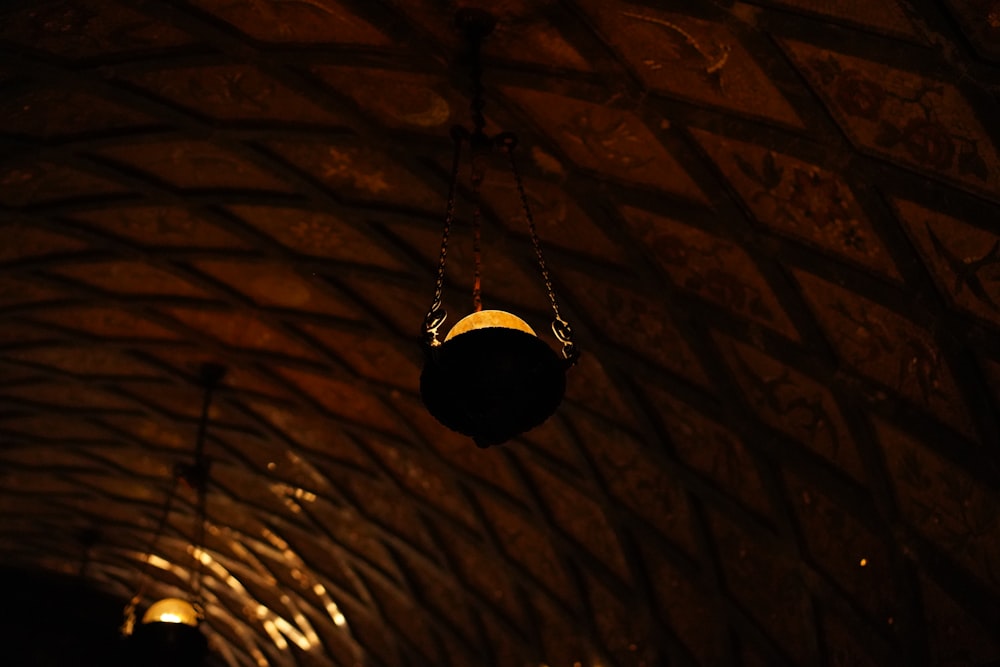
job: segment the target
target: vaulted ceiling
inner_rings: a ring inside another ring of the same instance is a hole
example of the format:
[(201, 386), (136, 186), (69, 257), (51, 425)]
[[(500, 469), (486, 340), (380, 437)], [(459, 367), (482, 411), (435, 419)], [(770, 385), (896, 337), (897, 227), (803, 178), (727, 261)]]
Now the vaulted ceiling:
[[(124, 600), (134, 593), (178, 462), (190, 461), (200, 407), (199, 365), (209, 360), (229, 367), (211, 412), (206, 576), (207, 630), (219, 665), (659, 667), (663, 665), (982, 665), (1000, 659), (1000, 206), (1000, 3), (993, 0), (809, 0), (701, 1), (511, 0), (484, 4), (499, 21), (484, 50), (488, 129), (517, 131), (521, 166), (564, 316), (573, 326), (584, 355), (569, 375), (567, 399), (549, 422), (504, 446), (483, 450), (438, 424), (420, 404), (418, 332), (432, 295), (455, 123), (468, 124), (468, 79), (453, 18), (460, 3), (437, 0), (44, 0), (3, 2), (0, 33), (0, 565), (73, 574)], [(548, 305), (512, 179), (497, 155), (484, 182), (484, 302), (519, 313), (550, 341)], [(194, 497), (183, 488), (153, 554), (148, 598), (184, 592), (193, 565)], [(453, 322), (471, 307), (470, 189), (463, 170), (444, 297)]]

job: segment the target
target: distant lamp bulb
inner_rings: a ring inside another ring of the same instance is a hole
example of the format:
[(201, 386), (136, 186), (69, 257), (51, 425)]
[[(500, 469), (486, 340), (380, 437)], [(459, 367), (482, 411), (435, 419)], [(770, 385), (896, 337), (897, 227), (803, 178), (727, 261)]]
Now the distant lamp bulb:
[(194, 627), (198, 627), (200, 620), (200, 614), (190, 602), (177, 598), (166, 598), (151, 605), (142, 618), (142, 624), (157, 623), (167, 623), (182, 624)]

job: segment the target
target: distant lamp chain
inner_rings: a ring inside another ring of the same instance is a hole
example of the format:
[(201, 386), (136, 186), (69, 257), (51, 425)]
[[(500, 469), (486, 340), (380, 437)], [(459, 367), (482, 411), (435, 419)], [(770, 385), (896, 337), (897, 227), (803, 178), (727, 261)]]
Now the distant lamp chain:
[[(480, 58), (481, 42), (493, 30), (494, 18), (480, 10), (459, 10), (455, 21), (465, 35), (469, 46), (473, 82), (471, 108), (473, 131), (457, 125), (452, 128), (453, 156), (433, 300), (423, 322), (424, 367), (421, 377), (421, 396), (430, 413), (445, 426), (471, 437), (480, 448), (501, 444), (543, 423), (557, 409), (565, 392), (566, 370), (575, 364), (580, 355), (570, 324), (562, 318), (529, 203), (513, 152), (519, 142), (515, 133), (505, 131), (492, 136), (486, 135)], [(506, 153), (553, 315), (552, 331), (562, 347), (562, 359), (520, 318), (504, 311), (482, 309), (481, 267), (480, 190), (484, 175), (482, 160), (498, 149)], [(471, 151), (473, 212), (472, 221), (474, 266), (473, 313), (459, 321), (441, 342), (440, 329), (447, 317), (443, 304), (444, 283), (450, 236), (455, 217), (455, 209), (463, 145), (468, 143)]]
[[(206, 520), (206, 496), (210, 463), (204, 453), (204, 449), (209, 413), (213, 392), (225, 374), (225, 368), (215, 364), (203, 364), (199, 373), (204, 394), (195, 447), (193, 464), (176, 464), (173, 473), (173, 482), (165, 502), (155, 531), (145, 555), (145, 561), (137, 591), (125, 608), (122, 633), (126, 638), (125, 649), (127, 660), (133, 664), (154, 667), (176, 667), (201, 664), (207, 652), (207, 640), (199, 628), (205, 615), (202, 591), (203, 551)], [(154, 552), (163, 533), (181, 482), (195, 490), (197, 516), (196, 533), (191, 547), (193, 563), (190, 578), (190, 599), (172, 597), (159, 600), (148, 607), (137, 625), (135, 612), (143, 599), (149, 580)]]

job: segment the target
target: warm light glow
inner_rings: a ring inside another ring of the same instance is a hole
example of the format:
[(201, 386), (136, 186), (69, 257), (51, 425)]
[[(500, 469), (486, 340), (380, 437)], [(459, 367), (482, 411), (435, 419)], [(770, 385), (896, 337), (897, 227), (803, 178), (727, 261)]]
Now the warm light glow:
[(866, 567), (868, 563), (867, 559), (865, 558), (861, 558), (859, 562), (859, 565), (862, 567)]
[(153, 554), (148, 554), (146, 558), (148, 563), (152, 566), (156, 567), (160, 569), (169, 570), (171, 569), (172, 565), (169, 561), (157, 555)]
[(276, 483), (271, 485), (272, 492), (285, 501), (285, 503), (295, 511), (301, 511), (301, 508), (296, 505), (291, 499), (293, 498), (310, 502), (315, 502), (317, 498), (316, 494), (299, 487), (295, 487), (282, 483)]
[(312, 647), (318, 646), (320, 641), (318, 636), (306, 617), (301, 613), (295, 613), (294, 620), (298, 627), (302, 628), (305, 638)]
[(179, 598), (166, 598), (151, 605), (142, 618), (142, 624), (159, 622), (168, 623), (180, 623), (195, 627), (199, 624), (200, 619), (198, 613), (192, 604)]
[[(255, 614), (262, 622), (265, 630), (277, 647), (283, 650), (288, 646), (287, 638), (300, 648), (306, 651), (321, 645), (320, 639), (304, 614), (297, 613), (293, 616), (294, 624), (282, 618), (266, 606), (258, 603)], [(349, 632), (347, 620), (330, 596), (328, 591), (322, 583), (315, 581), (303, 567), (302, 561), (294, 550), (290, 549), (286, 541), (271, 531), (264, 529), (261, 534), (289, 563), (291, 576), (303, 586), (308, 586), (317, 596), (336, 626)], [(286, 607), (294, 607), (295, 601), (290, 595), (284, 595), (279, 598)], [(272, 585), (277, 583), (272, 577)]]
[(476, 329), (491, 328), (508, 328), (522, 331), (532, 335), (536, 335), (529, 325), (521, 319), (505, 311), (495, 310), (484, 310), (469, 315), (458, 322), (449, 332), (445, 338), (445, 342), (460, 334)]
[(278, 630), (274, 622), (270, 620), (266, 620), (262, 623), (266, 633), (268, 634), (272, 641), (279, 650), (285, 650), (288, 648), (288, 644), (283, 635)]
[(276, 548), (282, 550), (287, 550), (288, 548), (287, 542), (266, 528), (262, 530), (262, 536), (266, 539)]
[(297, 646), (303, 650), (311, 650), (311, 644), (304, 634), (294, 625), (290, 623), (285, 619), (277, 615), (273, 622), (276, 628), (284, 635), (293, 641)]

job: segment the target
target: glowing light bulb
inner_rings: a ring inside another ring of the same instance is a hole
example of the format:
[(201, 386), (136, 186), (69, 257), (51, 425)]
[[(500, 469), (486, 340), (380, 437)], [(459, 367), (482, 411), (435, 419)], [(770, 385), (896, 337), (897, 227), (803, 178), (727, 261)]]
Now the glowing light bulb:
[(178, 598), (166, 598), (151, 605), (142, 618), (142, 624), (162, 622), (163, 623), (178, 623), (196, 627), (200, 621), (200, 615), (191, 603)]
[(458, 322), (449, 332), (445, 338), (445, 343), (454, 337), (472, 330), (487, 328), (505, 328), (523, 331), (532, 335), (536, 335), (532, 328), (520, 318), (508, 312), (499, 310), (485, 310), (468, 315)]

